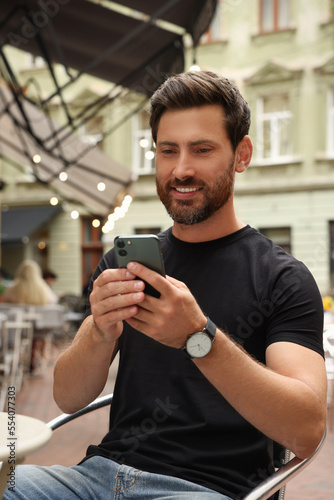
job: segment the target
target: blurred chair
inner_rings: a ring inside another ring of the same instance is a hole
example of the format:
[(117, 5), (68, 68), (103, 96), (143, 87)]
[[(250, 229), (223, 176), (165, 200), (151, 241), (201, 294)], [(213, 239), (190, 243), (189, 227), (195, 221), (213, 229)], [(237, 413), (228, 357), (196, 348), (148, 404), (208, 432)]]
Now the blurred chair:
[(25, 311), (19, 308), (10, 308), (6, 313), (7, 319), (6, 323), (8, 339), (8, 353), (11, 363), (9, 385), (14, 386), (18, 392), (21, 387), (24, 375), (29, 373), (30, 368), (33, 337), (33, 326), (31, 321), (25, 321), (24, 317)]
[(51, 305), (35, 306), (30, 306), (28, 314), (32, 317), (36, 317), (33, 322), (33, 339), (34, 343), (32, 361), (33, 369), (44, 371), (50, 359), (50, 354), (53, 344), (54, 335), (61, 335), (64, 330), (66, 322), (65, 309), (62, 305), (56, 304)]
[(325, 327), (323, 339), (325, 354), (325, 358), (327, 377), (328, 384), (327, 397), (328, 419), (328, 426), (329, 430), (332, 430), (334, 426), (334, 324), (329, 324)]
[(33, 306), (33, 310), (36, 314), (36, 319), (34, 327), (35, 334), (39, 334), (42, 335), (63, 328), (66, 320), (65, 315), (65, 309), (63, 305), (57, 304), (53, 304), (54, 305)]
[(10, 386), (14, 386), (15, 390), (19, 391), (21, 387), (24, 375), (29, 372), (31, 355), (33, 332), (31, 323), (23, 320), (24, 311), (17, 308), (12, 309), (8, 308), (5, 313), (3, 308), (0, 314), (1, 320), (0, 360), (0, 377), (1, 385), (0, 408), (2, 412), (6, 401), (7, 389)]
[(11, 363), (10, 356), (8, 352), (8, 337), (7, 324), (6, 326), (7, 319), (6, 315), (0, 313), (0, 411), (4, 411), (7, 394), (7, 388), (9, 384), (10, 371), (11, 367)]

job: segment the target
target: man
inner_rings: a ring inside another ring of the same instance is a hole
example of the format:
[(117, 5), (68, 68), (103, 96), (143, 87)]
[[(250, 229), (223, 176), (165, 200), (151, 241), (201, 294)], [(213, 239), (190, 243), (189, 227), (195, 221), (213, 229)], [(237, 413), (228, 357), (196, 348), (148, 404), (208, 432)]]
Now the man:
[[(73, 468), (39, 468), (26, 466), (30, 473), (17, 470), (17, 488), (22, 496), (8, 495), (4, 498), (74, 499), (78, 498), (187, 499), (242, 499), (272, 468), (268, 445), (272, 439), (289, 448), (300, 458), (308, 457), (316, 448), (324, 432), (326, 416), (326, 378), (322, 347), (322, 302), (313, 278), (302, 264), (237, 218), (233, 203), (234, 173), (242, 173), (250, 163), (253, 148), (248, 134), (250, 113), (247, 103), (229, 81), (209, 72), (192, 72), (172, 77), (156, 92), (151, 101), (151, 128), (156, 147), (156, 181), (158, 194), (174, 222), (173, 227), (160, 235), (167, 276), (163, 277), (137, 263), (130, 263), (127, 269), (117, 269), (114, 251), (108, 252), (96, 270), (90, 298), (91, 307), (72, 345), (60, 357), (55, 368), (54, 397), (61, 409), (69, 413), (83, 407), (99, 395), (105, 385), (111, 360), (120, 352), (119, 368), (112, 407), (110, 430), (99, 446), (89, 446), (85, 461)], [(161, 292), (158, 299), (145, 294), (144, 280)]]

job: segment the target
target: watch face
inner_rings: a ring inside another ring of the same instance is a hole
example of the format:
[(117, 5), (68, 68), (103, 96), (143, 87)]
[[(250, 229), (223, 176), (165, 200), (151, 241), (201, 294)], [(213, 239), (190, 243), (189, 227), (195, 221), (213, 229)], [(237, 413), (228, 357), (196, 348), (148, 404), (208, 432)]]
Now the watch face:
[(209, 336), (205, 333), (200, 332), (194, 334), (189, 337), (186, 343), (186, 349), (188, 353), (191, 357), (198, 358), (202, 357), (206, 355), (210, 352), (212, 345), (212, 341)]

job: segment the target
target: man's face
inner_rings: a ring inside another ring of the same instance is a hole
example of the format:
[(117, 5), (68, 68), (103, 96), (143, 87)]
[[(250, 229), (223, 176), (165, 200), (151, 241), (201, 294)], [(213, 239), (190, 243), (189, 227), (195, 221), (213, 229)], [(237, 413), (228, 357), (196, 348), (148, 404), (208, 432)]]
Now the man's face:
[(166, 111), (162, 116), (159, 124), (157, 136), (156, 168), (157, 172), (156, 177), (157, 192), (168, 213), (176, 223), (190, 225), (198, 223), (207, 219), (230, 202), (234, 184), (234, 157), (233, 150), (224, 128), (224, 111), (220, 105), (207, 105), (206, 106), (191, 108), (183, 110), (174, 110)]

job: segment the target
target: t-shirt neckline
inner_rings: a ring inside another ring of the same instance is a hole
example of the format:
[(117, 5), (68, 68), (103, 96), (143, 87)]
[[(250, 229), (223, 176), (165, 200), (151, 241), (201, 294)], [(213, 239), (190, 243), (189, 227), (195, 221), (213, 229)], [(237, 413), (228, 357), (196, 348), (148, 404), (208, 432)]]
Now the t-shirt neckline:
[(201, 247), (224, 246), (230, 244), (245, 236), (248, 233), (253, 230), (250, 225), (246, 225), (238, 230), (232, 233), (222, 237), (215, 239), (206, 241), (198, 242), (187, 242), (180, 239), (175, 236), (172, 231), (172, 226), (166, 232), (167, 239), (173, 244), (178, 246), (189, 247)]

